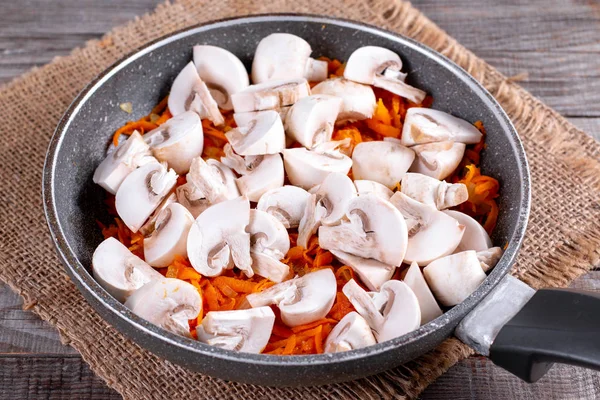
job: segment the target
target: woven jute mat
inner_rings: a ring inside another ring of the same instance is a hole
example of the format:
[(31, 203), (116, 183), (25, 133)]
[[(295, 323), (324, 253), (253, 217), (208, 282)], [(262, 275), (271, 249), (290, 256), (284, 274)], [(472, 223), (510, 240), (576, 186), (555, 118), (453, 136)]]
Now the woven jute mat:
[(31, 72), (0, 88), (0, 108), (3, 112), (0, 128), (0, 277), (24, 298), (25, 305), (58, 329), (63, 340), (78, 350), (94, 372), (127, 398), (138, 399), (163, 398), (218, 399), (241, 398), (279, 399), (296, 398), (414, 398), (452, 365), (471, 354), (471, 349), (451, 338), (435, 350), (406, 365), (372, 377), (351, 382), (312, 388), (269, 388), (224, 382), (191, 372), (158, 358), (131, 342), (102, 320), (86, 302), (66, 275), (55, 253), (44, 219), (40, 188), (43, 163), (48, 142), (62, 114), (77, 94), (93, 77), (119, 58), (145, 43), (177, 30), (209, 20), (240, 15), (273, 12), (302, 12), (344, 17), (376, 25), (411, 37), (443, 53), (467, 70), (495, 96), (510, 116), (521, 136), (531, 165), (533, 198), (528, 232), (514, 274), (534, 287), (563, 286), (590, 269), (600, 257), (600, 145), (514, 83), (460, 45), (408, 3), (396, 0), (313, 0), (300, 2), (204, 0), (160, 5), (155, 11), (109, 33), (105, 37)]

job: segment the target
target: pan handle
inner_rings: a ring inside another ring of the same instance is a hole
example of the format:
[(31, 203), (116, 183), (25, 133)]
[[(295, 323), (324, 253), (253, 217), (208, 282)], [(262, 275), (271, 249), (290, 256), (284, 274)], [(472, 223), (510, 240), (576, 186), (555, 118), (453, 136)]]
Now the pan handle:
[(543, 289), (537, 291), (519, 312), (500, 329), (489, 350), (489, 357), (496, 364), (528, 382), (534, 382), (541, 378), (555, 362), (570, 364), (600, 371), (600, 294), (564, 289)]

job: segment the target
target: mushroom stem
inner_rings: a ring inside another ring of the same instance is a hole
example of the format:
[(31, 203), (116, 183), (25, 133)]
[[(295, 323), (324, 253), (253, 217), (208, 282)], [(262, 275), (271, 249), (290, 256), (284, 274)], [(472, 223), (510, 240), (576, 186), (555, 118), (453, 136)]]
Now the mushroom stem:
[(377, 74), (374, 79), (373, 84), (375, 86), (405, 98), (414, 103), (422, 103), (428, 93), (405, 83), (404, 81), (384, 75)]

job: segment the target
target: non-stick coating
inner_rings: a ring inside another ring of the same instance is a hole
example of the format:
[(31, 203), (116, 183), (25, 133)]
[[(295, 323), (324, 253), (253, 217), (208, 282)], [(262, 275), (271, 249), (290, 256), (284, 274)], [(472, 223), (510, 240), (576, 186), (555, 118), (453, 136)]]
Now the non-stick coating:
[[(498, 104), (475, 80), (447, 59), (418, 43), (376, 28), (352, 22), (322, 17), (295, 15), (267, 15), (221, 21), (192, 28), (148, 45), (105, 72), (81, 93), (64, 116), (50, 145), (44, 172), (44, 202), (50, 229), (68, 273), (89, 302), (106, 320), (141, 346), (173, 362), (214, 377), (263, 385), (312, 385), (348, 380), (377, 373), (408, 361), (433, 348), (450, 335), (460, 320), (510, 269), (524, 234), (529, 208), (529, 178), (526, 159), (516, 132)], [(288, 32), (306, 39), (313, 47), (313, 56), (325, 56), (346, 60), (354, 49), (366, 45), (383, 46), (401, 55), (405, 71), (409, 72), (408, 82), (430, 93), (434, 98), (433, 107), (471, 121), (483, 120), (486, 128), (488, 149), (483, 154), (482, 170), (500, 181), (501, 189), (499, 222), (492, 239), (497, 246), (508, 246), (502, 259), (478, 290), (465, 301), (440, 317), (408, 335), (364, 349), (336, 354), (284, 357), (246, 354), (226, 351), (169, 333), (135, 316), (100, 287), (90, 275), (91, 258), (95, 247), (103, 240), (95, 220), (108, 221), (103, 190), (92, 182), (93, 171), (103, 158), (112, 133), (129, 120), (135, 120), (146, 114), (166, 95), (175, 76), (191, 60), (193, 44), (208, 44), (224, 47), (234, 53), (249, 67), (256, 46), (260, 39), (273, 32)], [(133, 103), (133, 114), (127, 114), (118, 107), (125, 102)]]

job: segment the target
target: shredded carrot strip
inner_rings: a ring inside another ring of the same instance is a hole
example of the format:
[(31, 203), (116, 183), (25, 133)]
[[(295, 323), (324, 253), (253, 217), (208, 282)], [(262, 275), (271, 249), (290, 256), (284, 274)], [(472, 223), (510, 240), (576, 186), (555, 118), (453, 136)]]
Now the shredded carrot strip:
[(116, 131), (113, 136), (113, 144), (117, 147), (119, 143), (119, 139), (122, 134), (130, 134), (137, 130), (142, 134), (158, 127), (158, 125), (142, 119), (134, 122), (129, 122), (127, 123)]
[(288, 339), (282, 354), (287, 355), (288, 355), (292, 354), (296, 345), (296, 337), (297, 336), (293, 335), (288, 338)]
[(236, 292), (245, 293), (252, 293), (256, 287), (256, 283), (251, 282), (246, 280), (242, 280), (224, 276), (219, 276), (213, 279), (213, 284), (217, 287), (221, 287), (222, 285), (226, 285)]

